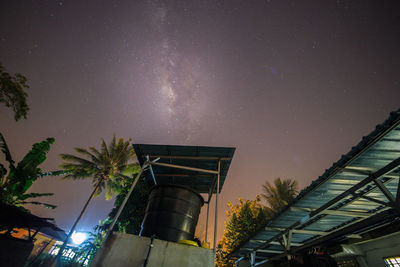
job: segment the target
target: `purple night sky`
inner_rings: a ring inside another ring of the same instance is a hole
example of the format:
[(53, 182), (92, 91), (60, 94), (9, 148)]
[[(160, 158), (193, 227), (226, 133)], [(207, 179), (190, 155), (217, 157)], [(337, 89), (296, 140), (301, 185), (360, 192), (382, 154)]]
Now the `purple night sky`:
[[(113, 134), (142, 143), (220, 146), (233, 146), (237, 148), (221, 197), (220, 214), (224, 215), (227, 201), (236, 202), (238, 197), (253, 199), (261, 190), (261, 184), (277, 177), (297, 179), (302, 189), (320, 175), (379, 123), (400, 106), (400, 1), (287, 1), (281, 0), (201, 1), (37, 1), (8, 0), (0, 2), (0, 61), (9, 72), (19, 72), (27, 76), (30, 85), (28, 102), (31, 109), (26, 120), (15, 122), (11, 111), (0, 105), (0, 128), (17, 162), (34, 143), (51, 136), (57, 139), (41, 169), (56, 170), (61, 162), (59, 153), (73, 153), (73, 147), (99, 146), (100, 138), (111, 139)], [(56, 177), (45, 177), (32, 186), (33, 192), (54, 192), (55, 196), (42, 199), (59, 206), (55, 210), (33, 207), (32, 212), (40, 216), (53, 217), (61, 228), (68, 230), (91, 192), (91, 181), (66, 181)], [(96, 198), (77, 230), (89, 230), (110, 211), (113, 203), (102, 196)], [(223, 220), (219, 221), (219, 236), (223, 228)], [(200, 220), (200, 229), (206, 222)]]

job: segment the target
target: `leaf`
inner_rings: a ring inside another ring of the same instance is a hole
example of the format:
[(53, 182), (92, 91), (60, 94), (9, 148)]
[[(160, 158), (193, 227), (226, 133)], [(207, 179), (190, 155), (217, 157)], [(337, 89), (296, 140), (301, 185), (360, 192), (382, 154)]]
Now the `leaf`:
[(41, 205), (47, 208), (51, 209), (55, 209), (57, 206), (51, 204), (39, 202), (33, 201), (22, 201), (18, 203), (21, 204), (26, 204)]
[(55, 194), (52, 193), (27, 193), (29, 194), (24, 194), (18, 198), (20, 199), (18, 200), (25, 200), (29, 198), (33, 198), (47, 196), (51, 196)]
[(6, 161), (9, 163), (9, 167), (10, 171), (14, 170), (15, 168), (14, 164), (15, 164), (14, 160), (12, 158), (7, 144), (2, 134), (0, 132), (0, 147), (2, 152), (4, 153)]
[(29, 108), (27, 104), (27, 94), (24, 90), (30, 87), (26, 84), (27, 80), (26, 77), (20, 74), (16, 74), (13, 76), (6, 72), (3, 66), (0, 63), (0, 103), (3, 103), (7, 107), (11, 108), (14, 112), (14, 119), (17, 121), (22, 118), (26, 118)]
[(138, 173), (140, 170), (140, 165), (137, 163), (134, 163), (126, 165), (126, 167), (122, 170), (122, 174), (126, 176), (132, 176), (134, 174)]
[(58, 171), (42, 172), (38, 173), (37, 175), (38, 177), (53, 176), (64, 176), (70, 173), (72, 171), (60, 170), (56, 170)]

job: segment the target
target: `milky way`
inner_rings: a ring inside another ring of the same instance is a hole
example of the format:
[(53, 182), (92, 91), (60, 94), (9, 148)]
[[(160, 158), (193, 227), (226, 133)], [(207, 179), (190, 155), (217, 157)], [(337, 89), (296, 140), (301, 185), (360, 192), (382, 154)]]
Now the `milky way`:
[(169, 33), (170, 29), (170, 24), (169, 19), (171, 13), (166, 5), (161, 2), (148, 1), (147, 11), (152, 29), (158, 36), (157, 44), (149, 49), (153, 49), (154, 61), (154, 73), (156, 84), (155, 84), (157, 95), (155, 98), (154, 103), (157, 108), (158, 115), (162, 117), (168, 134), (174, 133), (178, 133), (183, 142), (189, 143), (198, 137), (202, 117), (207, 104), (200, 96), (201, 84), (201, 80), (205, 78), (202, 72), (201, 59), (196, 55), (190, 55), (180, 50), (179, 36), (174, 33)]
[[(28, 102), (31, 108), (26, 121), (14, 122), (11, 111), (0, 104), (0, 130), (7, 140), (17, 162), (34, 143), (53, 136), (56, 140), (42, 168), (46, 170), (58, 170), (60, 153), (73, 153), (73, 147), (99, 146), (101, 138), (110, 140), (114, 134), (141, 143), (222, 146), (231, 146), (237, 148), (220, 200), (220, 219), (224, 218), (227, 201), (236, 201), (238, 197), (253, 199), (261, 190), (261, 184), (277, 177), (298, 179), (301, 188), (308, 185), (388, 116), (389, 112), (399, 108), (400, 90), (400, 1), (319, 1), (254, 0), (148, 1), (40, 1), (2, 0), (0, 4), (0, 61), (9, 72), (20, 72), (26, 75), (30, 86)], [(59, 206), (53, 211), (32, 206), (33, 213), (45, 217), (53, 217), (61, 228), (69, 229), (93, 188), (90, 181), (66, 181), (53, 176), (35, 181), (31, 192), (53, 192), (54, 196), (42, 200)], [(89, 230), (107, 215), (113, 203), (100, 196), (90, 206), (78, 229)], [(220, 235), (224, 225), (221, 219), (218, 226)], [(199, 225), (205, 225), (203, 216)]]

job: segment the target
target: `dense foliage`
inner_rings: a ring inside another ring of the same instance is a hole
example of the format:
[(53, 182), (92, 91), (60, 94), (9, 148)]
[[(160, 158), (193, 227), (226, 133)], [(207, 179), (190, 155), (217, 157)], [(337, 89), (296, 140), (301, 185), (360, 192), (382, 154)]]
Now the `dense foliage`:
[(234, 266), (234, 261), (227, 256), (240, 244), (246, 240), (263, 225), (266, 223), (268, 217), (265, 208), (261, 203), (261, 199), (258, 195), (255, 200), (244, 200), (240, 198), (238, 204), (234, 205), (230, 202), (228, 202), (227, 219), (225, 226), (224, 234), (218, 244), (218, 247), (216, 261), (216, 266), (221, 267)]
[(6, 204), (18, 206), (22, 206), (25, 204), (32, 204), (43, 205), (49, 208), (55, 208), (55, 206), (35, 201), (30, 201), (27, 199), (43, 196), (47, 196), (54, 195), (51, 193), (26, 193), (33, 183), (36, 180), (40, 177), (48, 175), (50, 173), (43, 173), (41, 169), (37, 167), (46, 160), (46, 155), (50, 148), (50, 145), (54, 143), (54, 138), (49, 138), (39, 143), (35, 143), (32, 148), (16, 166), (12, 157), (7, 144), (2, 134), (0, 132), (0, 148), (5, 157), (5, 161), (9, 164), (7, 167), (0, 162), (0, 201)]
[[(115, 230), (126, 232), (126, 233), (138, 235), (140, 231), (142, 222), (144, 218), (146, 208), (151, 187), (144, 179), (140, 179), (133, 190), (131, 195), (127, 202), (118, 219)], [(127, 194), (132, 184), (128, 184), (128, 185), (124, 187), (120, 195), (117, 196), (115, 200), (114, 207), (109, 214), (109, 218), (114, 218), (119, 208)]]
[(26, 84), (27, 80), (26, 77), (20, 74), (11, 75), (5, 71), (4, 67), (0, 64), (0, 103), (4, 103), (6, 107), (11, 108), (14, 112), (14, 119), (17, 121), (22, 118), (26, 118), (29, 108), (27, 104), (27, 93), (24, 91), (30, 87)]
[[(229, 258), (229, 254), (233, 252), (237, 247), (253, 235), (258, 229), (266, 224), (268, 219), (270, 219), (280, 211), (295, 198), (298, 192), (298, 186), (295, 180), (276, 178), (272, 184), (266, 181), (262, 188), (264, 192), (261, 196), (257, 196), (255, 200), (244, 200), (239, 197), (239, 203), (234, 205), (228, 201), (227, 221), (225, 224), (225, 231), (218, 245), (216, 262), (216, 266), (221, 267), (234, 266), (234, 260)], [(261, 198), (265, 199), (268, 206), (261, 205)]]

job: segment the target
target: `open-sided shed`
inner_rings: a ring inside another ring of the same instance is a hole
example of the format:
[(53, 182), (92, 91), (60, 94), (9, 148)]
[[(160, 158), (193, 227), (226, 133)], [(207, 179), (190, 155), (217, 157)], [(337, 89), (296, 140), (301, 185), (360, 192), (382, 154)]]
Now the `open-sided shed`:
[(249, 259), (253, 267), (274, 259), (287, 256), (333, 239), (360, 238), (360, 233), (370, 226), (376, 226), (391, 219), (397, 218), (400, 214), (400, 185), (399, 181), (400, 171), (400, 110), (391, 113), (388, 119), (368, 135), (362, 138), (360, 142), (344, 155), (307, 188), (300, 192), (297, 198), (282, 211), (269, 221), (257, 232), (235, 250), (231, 256), (237, 258), (238, 262), (244, 259)]

